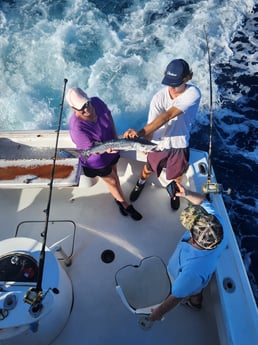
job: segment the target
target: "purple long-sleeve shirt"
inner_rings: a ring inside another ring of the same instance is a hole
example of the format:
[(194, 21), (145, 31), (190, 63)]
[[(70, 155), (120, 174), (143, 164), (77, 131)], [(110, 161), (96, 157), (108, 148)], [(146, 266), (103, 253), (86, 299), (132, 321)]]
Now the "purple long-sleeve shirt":
[[(75, 144), (78, 149), (88, 149), (94, 146), (95, 142), (103, 142), (115, 138), (116, 136), (110, 111), (107, 106), (102, 100), (97, 97), (93, 97), (91, 100), (91, 104), (95, 109), (97, 116), (96, 122), (90, 122), (79, 118), (73, 113), (69, 121), (69, 127), (70, 135), (72, 140)], [(99, 169), (107, 167), (120, 153), (104, 153), (102, 154), (94, 154), (90, 155), (87, 159), (82, 156), (80, 158), (82, 166), (91, 168), (95, 169)]]

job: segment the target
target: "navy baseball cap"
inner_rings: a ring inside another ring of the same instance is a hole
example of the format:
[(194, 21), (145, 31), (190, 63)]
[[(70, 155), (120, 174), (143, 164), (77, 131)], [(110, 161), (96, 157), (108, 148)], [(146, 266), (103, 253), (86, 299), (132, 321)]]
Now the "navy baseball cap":
[(165, 75), (162, 81), (162, 84), (175, 87), (179, 86), (183, 83), (183, 79), (190, 73), (190, 69), (188, 64), (185, 60), (181, 59), (175, 59), (170, 62), (167, 67), (165, 73)]

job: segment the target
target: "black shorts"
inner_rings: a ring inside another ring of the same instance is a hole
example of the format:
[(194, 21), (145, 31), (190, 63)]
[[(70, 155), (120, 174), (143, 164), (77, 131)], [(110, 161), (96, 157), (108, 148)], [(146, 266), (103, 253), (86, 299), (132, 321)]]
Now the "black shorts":
[(109, 176), (112, 171), (112, 169), (113, 165), (117, 164), (118, 160), (119, 160), (120, 156), (118, 156), (106, 167), (99, 169), (95, 169), (87, 167), (83, 167), (84, 174), (88, 177), (90, 177), (92, 178), (97, 176), (102, 177)]

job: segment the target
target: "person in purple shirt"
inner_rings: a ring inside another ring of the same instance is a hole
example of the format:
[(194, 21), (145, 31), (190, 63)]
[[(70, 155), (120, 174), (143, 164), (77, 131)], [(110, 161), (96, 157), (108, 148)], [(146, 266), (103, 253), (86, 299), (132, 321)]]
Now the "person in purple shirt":
[[(69, 121), (69, 129), (71, 138), (78, 149), (89, 149), (93, 147), (96, 142), (105, 142), (105, 141), (117, 138), (114, 122), (110, 111), (105, 103), (100, 98), (96, 97), (89, 98), (85, 92), (79, 88), (72, 88), (67, 91), (66, 99), (71, 108), (73, 109), (73, 113)], [(92, 178), (98, 176), (102, 178), (105, 182), (116, 203), (119, 207), (120, 213), (124, 216), (130, 215), (134, 220), (138, 220), (142, 219), (142, 215), (135, 210), (133, 206), (128, 204), (123, 194), (117, 172), (117, 163), (120, 157), (119, 152), (111, 150), (102, 154), (96, 153), (91, 155), (87, 158), (81, 155), (80, 159), (85, 175)]]

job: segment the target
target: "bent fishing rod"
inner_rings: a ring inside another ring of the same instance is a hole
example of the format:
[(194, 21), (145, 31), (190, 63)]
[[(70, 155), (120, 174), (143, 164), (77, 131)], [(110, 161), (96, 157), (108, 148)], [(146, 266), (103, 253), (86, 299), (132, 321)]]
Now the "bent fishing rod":
[(203, 184), (202, 189), (205, 194), (214, 193), (220, 193), (222, 190), (222, 185), (215, 182), (211, 182), (211, 173), (212, 165), (211, 167), (212, 154), (212, 150), (213, 128), (213, 109), (212, 78), (211, 63), (210, 50), (208, 40), (208, 36), (204, 26), (204, 31), (206, 43), (208, 59), (209, 73), (209, 88), (210, 92), (209, 113), (210, 116), (209, 121), (210, 129), (209, 136), (209, 140), (208, 161), (208, 166), (207, 179), (206, 183)]
[(45, 211), (46, 215), (45, 224), (43, 235), (43, 240), (39, 260), (39, 267), (38, 272), (37, 283), (36, 288), (30, 288), (24, 298), (25, 302), (26, 302), (32, 305), (33, 313), (38, 313), (42, 308), (41, 302), (43, 298), (42, 289), (42, 283), (44, 270), (45, 258), (45, 250), (47, 238), (49, 218), (52, 198), (53, 186), (55, 171), (56, 163), (58, 148), (58, 144), (61, 125), (62, 116), (64, 100), (66, 87), (68, 80), (64, 78), (64, 84), (61, 104), (60, 105), (60, 111), (56, 138), (55, 149), (54, 153), (49, 186), (49, 194), (47, 206)]

